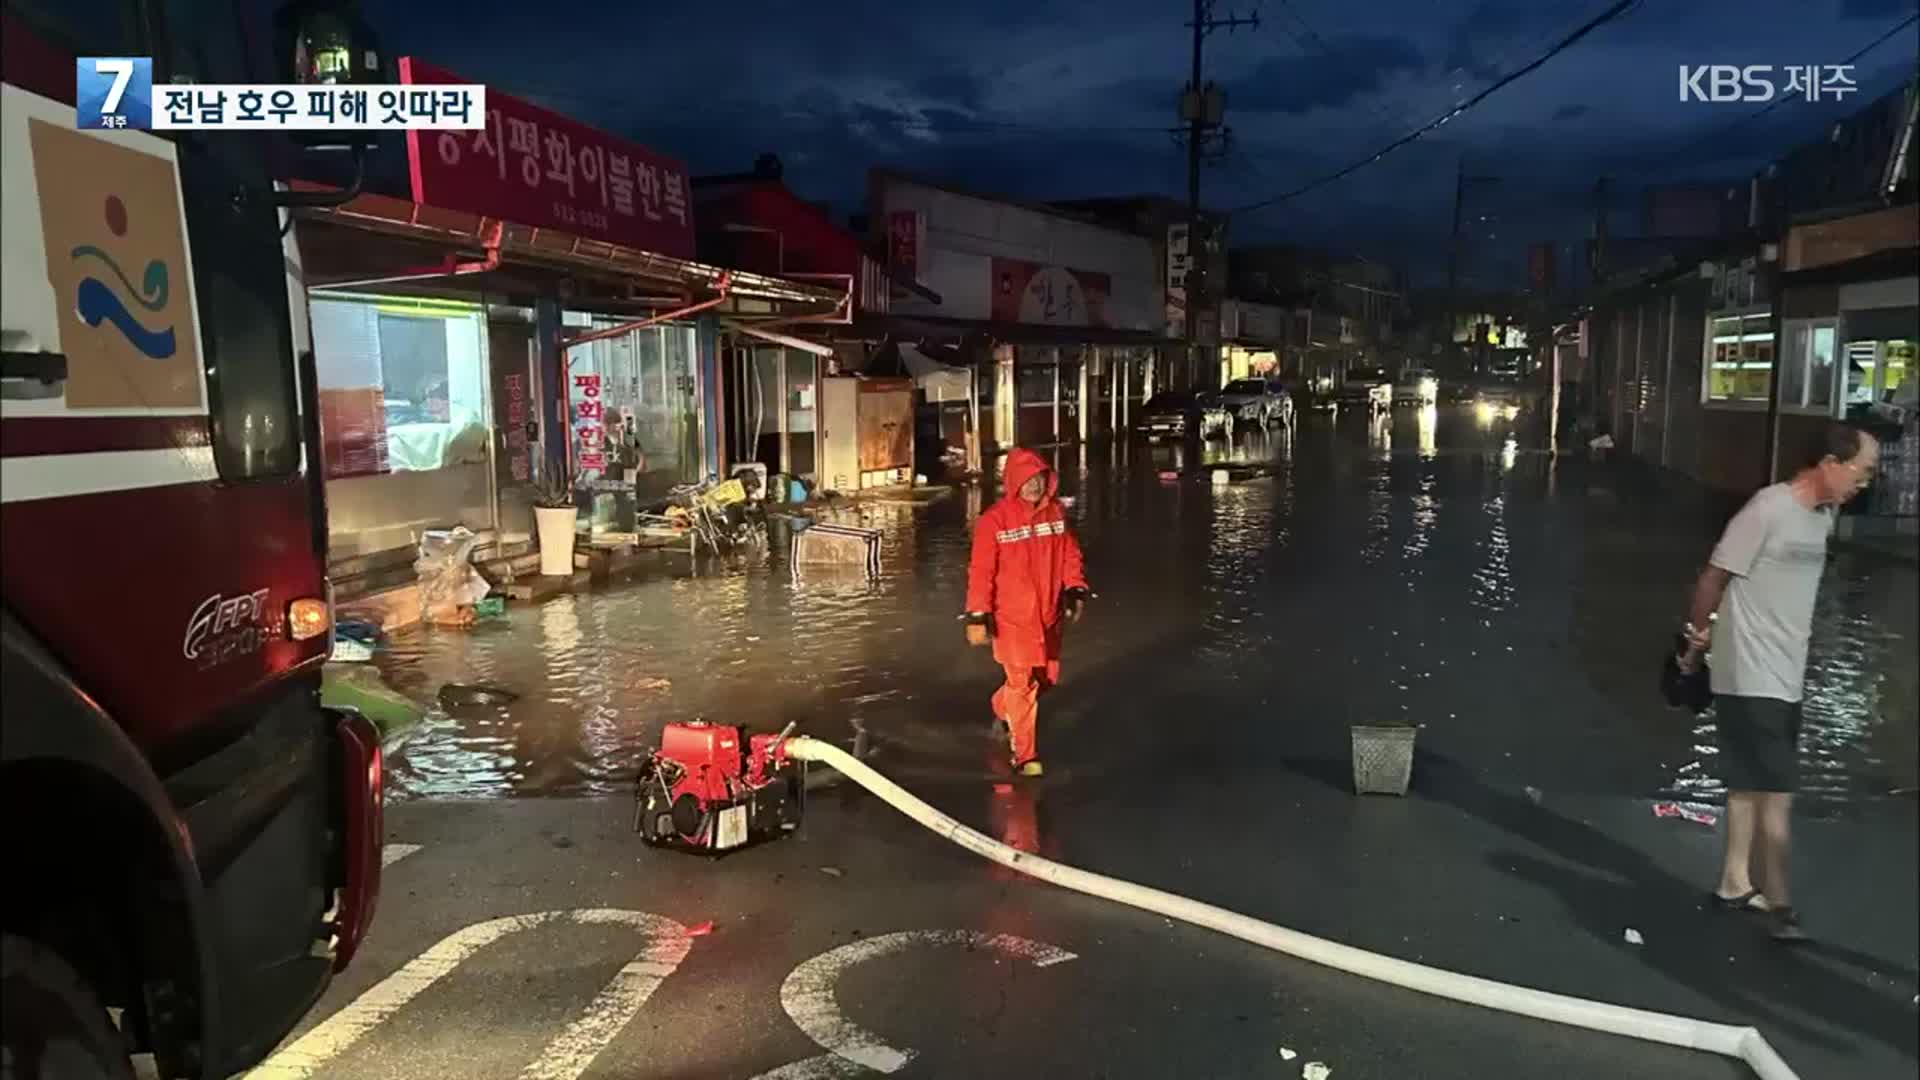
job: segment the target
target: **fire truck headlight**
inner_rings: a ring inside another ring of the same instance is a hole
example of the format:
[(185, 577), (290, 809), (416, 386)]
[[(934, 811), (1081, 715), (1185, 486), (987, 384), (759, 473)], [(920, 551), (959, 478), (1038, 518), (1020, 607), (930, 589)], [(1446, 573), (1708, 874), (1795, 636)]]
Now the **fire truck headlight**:
[(327, 633), (331, 628), (331, 619), (328, 605), (325, 600), (314, 598), (295, 599), (289, 606), (287, 624), (289, 637), (295, 641), (309, 640)]

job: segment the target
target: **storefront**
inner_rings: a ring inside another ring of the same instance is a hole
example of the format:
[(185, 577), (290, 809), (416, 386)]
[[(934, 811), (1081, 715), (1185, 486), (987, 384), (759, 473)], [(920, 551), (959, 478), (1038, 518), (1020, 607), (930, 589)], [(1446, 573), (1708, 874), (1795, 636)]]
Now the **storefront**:
[(1290, 321), (1287, 311), (1279, 306), (1234, 299), (1222, 303), (1220, 312), (1223, 343), (1220, 348), (1220, 377), (1222, 386), (1237, 380), (1252, 378), (1269, 379), (1279, 377), (1286, 344), (1286, 331)]
[(923, 283), (937, 298), (895, 292), (890, 325), (902, 340), (933, 343), (965, 353), (969, 363), (982, 365), (974, 381), (981, 421), (976, 436), (982, 454), (1015, 446), (1044, 447), (1103, 438), (1125, 429), (1155, 384), (1165, 385), (1168, 355), (1186, 356), (1185, 345), (1167, 341), (1165, 281), (1153, 237), (1098, 225), (1053, 209), (988, 197), (881, 171), (873, 175), (871, 219), (886, 243), (894, 270)]
[(485, 306), (475, 301), (344, 292), (314, 294), (310, 299), (333, 555), (347, 558), (411, 545), (423, 529), (463, 525), (478, 532), (498, 525), (491, 450), (495, 430), (485, 338)]
[[(1914, 532), (1920, 505), (1920, 454), (1916, 454), (1916, 340), (1920, 338), (1920, 278), (1913, 270), (1920, 262), (1920, 248), (1897, 247), (1825, 263), (1815, 262), (1829, 247), (1796, 235), (1789, 249), (1798, 264), (1785, 276), (1780, 367), (1782, 474), (1792, 469), (1792, 456), (1808, 424), (1842, 418), (1874, 432), (1881, 440), (1881, 469), (1871, 489), (1847, 508), (1841, 531)], [(1849, 222), (1843, 220), (1819, 225), (1830, 237), (1845, 237)], [(1890, 230), (1875, 229), (1872, 235), (1885, 238)], [(1852, 254), (1852, 246), (1843, 246), (1836, 254)]]
[[(405, 560), (422, 530), (465, 525), (501, 553), (531, 541), (531, 508), (541, 487), (574, 490), (585, 530), (613, 498), (644, 498), (720, 470), (722, 430), (715, 330), (722, 319), (741, 324), (821, 316), (841, 307), (845, 290), (693, 262), (694, 227), (684, 168), (679, 163), (489, 88), (489, 126), (477, 132), (410, 132), (411, 197), (366, 192), (339, 206), (300, 210), (296, 215), (314, 325), (334, 558), (339, 576)], [(403, 60), (402, 79), (424, 83), (456, 81), (448, 74)]]

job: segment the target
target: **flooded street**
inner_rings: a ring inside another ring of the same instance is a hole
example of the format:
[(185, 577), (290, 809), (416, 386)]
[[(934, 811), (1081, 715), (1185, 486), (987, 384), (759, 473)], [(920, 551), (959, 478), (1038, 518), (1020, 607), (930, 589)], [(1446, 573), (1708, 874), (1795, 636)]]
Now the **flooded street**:
[[(1639, 490), (1610, 472), (1525, 450), (1505, 429), (1445, 408), (1381, 419), (1304, 417), (1297, 433), (1251, 434), (1192, 459), (1182, 448), (1141, 446), (1051, 451), (1098, 597), (1067, 640), (1063, 686), (1043, 704), (1040, 737), (1056, 787), (1116, 771), (1224, 768), (1240, 754), (1343, 756), (1348, 723), (1408, 717), (1424, 725), (1421, 748), (1514, 783), (1587, 794), (1713, 798), (1711, 728), (1659, 704), (1656, 663), (1726, 510)], [(502, 686), (520, 695), (509, 704), (436, 708), (393, 763), (397, 798), (602, 794), (624, 791), (664, 722), (699, 717), (768, 730), (794, 720), (809, 734), (844, 740), (861, 730), (895, 775), (929, 780), (987, 778), (999, 749), (988, 736), (986, 699), (999, 675), (985, 652), (965, 649), (959, 627), (969, 535), (982, 493), (965, 487), (929, 506), (866, 505), (841, 515), (885, 530), (879, 580), (794, 579), (779, 526), (769, 557), (736, 567), (665, 554), (632, 581), (510, 610), (509, 619), (471, 631), (417, 629), (395, 636), (379, 660), (390, 684), (424, 702), (450, 682)], [(1833, 811), (1916, 784), (1916, 586), (1914, 569), (1840, 551), (1831, 560), (1820, 604), (1808, 690), (1805, 793)], [(1232, 483), (1213, 485), (1214, 467), (1230, 466)]]

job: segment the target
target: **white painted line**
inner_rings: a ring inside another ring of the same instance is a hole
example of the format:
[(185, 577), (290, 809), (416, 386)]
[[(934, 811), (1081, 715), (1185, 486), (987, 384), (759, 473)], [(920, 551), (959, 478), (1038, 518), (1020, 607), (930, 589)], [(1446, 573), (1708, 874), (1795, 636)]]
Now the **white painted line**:
[[(575, 912), (576, 920), (586, 924), (631, 923), (648, 935), (647, 945), (617, 973), (585, 1009), (520, 1075), (523, 1080), (576, 1080), (615, 1036), (631, 1021), (662, 981), (679, 966), (691, 949), (692, 939), (683, 925), (657, 916), (611, 909), (591, 909)], [(633, 915), (649, 922), (633, 922)]]
[[(514, 933), (561, 921), (589, 924), (628, 924), (643, 932), (650, 939), (634, 963), (627, 966), (555, 1045), (575, 1033), (616, 985), (627, 986), (619, 1005), (631, 1002), (635, 1010), (690, 949), (691, 939), (683, 925), (655, 914), (614, 909), (580, 909), (507, 916), (477, 923), (454, 932), (363, 993), (247, 1075), (254, 1080), (305, 1080), (482, 948)], [(627, 972), (636, 964), (648, 965), (640, 980), (652, 979), (636, 1001)], [(592, 1061), (590, 1056), (577, 1060), (577, 1071), (542, 1074), (571, 1080)], [(575, 1053), (589, 1046), (588, 1038), (569, 1045)], [(604, 1046), (604, 1041), (590, 1046), (593, 1054)], [(610, 1040), (617, 1027), (604, 1034)]]
[(781, 987), (781, 1004), (795, 1024), (821, 1047), (848, 1061), (882, 1073), (894, 1073), (909, 1064), (915, 1051), (896, 1049), (846, 1016), (837, 1003), (834, 989), (841, 975), (855, 965), (922, 946), (963, 946), (974, 949), (988, 949), (1044, 967), (1076, 958), (1073, 954), (1047, 944), (1009, 935), (990, 935), (970, 930), (922, 930), (897, 932), (846, 944), (804, 962), (790, 974)]
[(389, 867), (420, 850), (423, 845), (396, 843), (385, 844), (382, 853), (382, 862), (383, 868)]
[(0, 502), (9, 503), (213, 481), (218, 478), (211, 446), (190, 446), (159, 449), (60, 454), (0, 458)]
[(872, 1070), (833, 1054), (829, 1053), (792, 1063), (754, 1077), (753, 1080), (843, 1080), (870, 1075)]

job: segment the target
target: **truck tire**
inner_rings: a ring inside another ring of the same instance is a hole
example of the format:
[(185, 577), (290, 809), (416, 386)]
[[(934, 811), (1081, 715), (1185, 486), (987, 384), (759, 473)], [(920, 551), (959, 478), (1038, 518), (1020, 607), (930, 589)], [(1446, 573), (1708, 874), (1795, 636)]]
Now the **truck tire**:
[(122, 1038), (92, 989), (58, 953), (36, 942), (9, 934), (0, 936), (0, 1080), (132, 1080), (134, 1072)]

